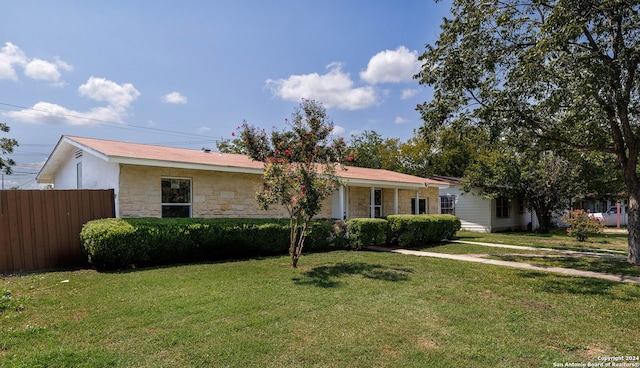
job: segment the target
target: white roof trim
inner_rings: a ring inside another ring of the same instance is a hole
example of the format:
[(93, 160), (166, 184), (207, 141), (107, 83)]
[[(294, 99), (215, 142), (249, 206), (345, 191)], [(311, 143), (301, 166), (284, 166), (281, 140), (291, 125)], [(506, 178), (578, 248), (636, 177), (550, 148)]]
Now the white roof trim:
[(365, 179), (341, 179), (346, 185), (363, 186), (381, 188), (416, 189), (431, 187), (444, 188), (448, 188), (448, 185), (436, 184), (424, 182), (425, 183), (402, 183), (394, 181), (371, 180)]
[(122, 164), (159, 167), (166, 167), (184, 169), (190, 169), (212, 171), (234, 172), (238, 173), (259, 174), (263, 173), (263, 169), (247, 168), (232, 166), (226, 166), (207, 164), (200, 164), (184, 162), (146, 159), (134, 158), (118, 156), (109, 156), (106, 161), (113, 163)]

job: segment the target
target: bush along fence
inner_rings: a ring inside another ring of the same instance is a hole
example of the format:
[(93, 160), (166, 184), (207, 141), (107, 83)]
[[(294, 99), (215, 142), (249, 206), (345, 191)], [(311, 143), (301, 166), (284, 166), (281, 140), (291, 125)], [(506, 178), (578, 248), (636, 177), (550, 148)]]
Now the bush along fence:
[[(111, 219), (94, 220), (85, 224), (80, 234), (81, 243), (90, 263), (99, 269), (111, 269), (158, 265), (185, 262), (198, 262), (286, 254), (289, 249), (289, 219), (163, 219), (152, 218), (138, 219)], [(434, 242), (453, 237), (460, 226), (459, 218), (449, 215), (397, 215), (382, 219), (351, 219), (346, 222), (338, 220), (316, 220), (309, 227), (305, 245), (306, 251), (314, 251), (338, 249), (360, 249), (369, 245), (394, 244), (406, 246), (422, 243)]]

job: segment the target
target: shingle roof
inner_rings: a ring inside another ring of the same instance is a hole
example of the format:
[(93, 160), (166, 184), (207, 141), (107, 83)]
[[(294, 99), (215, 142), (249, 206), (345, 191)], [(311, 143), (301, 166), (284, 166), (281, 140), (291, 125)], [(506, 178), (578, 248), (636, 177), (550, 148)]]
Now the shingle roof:
[[(66, 159), (76, 150), (81, 149), (97, 156), (109, 162), (156, 166), (189, 168), (206, 170), (262, 173), (263, 163), (256, 161), (245, 155), (214, 152), (206, 152), (199, 150), (135, 143), (71, 136), (63, 136), (38, 175), (38, 182), (45, 183), (52, 181), (56, 172)], [(384, 170), (355, 167), (349, 167), (338, 170), (337, 176), (353, 184), (387, 186), (408, 186), (413, 187), (426, 186), (449, 187), (447, 183), (441, 181)]]

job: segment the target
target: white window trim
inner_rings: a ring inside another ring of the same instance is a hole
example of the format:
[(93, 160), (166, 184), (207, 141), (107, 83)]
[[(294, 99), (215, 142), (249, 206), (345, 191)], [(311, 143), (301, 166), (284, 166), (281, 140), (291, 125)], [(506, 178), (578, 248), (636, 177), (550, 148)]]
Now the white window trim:
[[(166, 179), (173, 180), (171, 179), (184, 180), (188, 180), (190, 188), (189, 193), (189, 203), (166, 203), (162, 202), (162, 192), (161, 194), (161, 208), (164, 206), (189, 206), (189, 218), (193, 217), (193, 182), (192, 178), (186, 177), (181, 177), (161, 176), (161, 187), (162, 185), (162, 181)], [(161, 190), (162, 191), (162, 187)]]

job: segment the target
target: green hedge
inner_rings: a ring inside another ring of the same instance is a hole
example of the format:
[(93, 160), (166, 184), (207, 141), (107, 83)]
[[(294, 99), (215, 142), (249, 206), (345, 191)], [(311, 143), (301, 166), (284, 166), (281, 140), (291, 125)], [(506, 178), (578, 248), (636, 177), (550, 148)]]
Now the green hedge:
[[(144, 218), (140, 219), (104, 219), (91, 221), (84, 225), (80, 235), (81, 242), (90, 263), (99, 268), (125, 268), (133, 266), (146, 266), (186, 262), (245, 258), (288, 253), (290, 230), (289, 219), (170, 219)], [(357, 250), (370, 245), (387, 244), (396, 244), (404, 246), (434, 242), (453, 237), (460, 228), (460, 222), (457, 217), (449, 215), (393, 215), (383, 219), (373, 219), (367, 218), (351, 219), (346, 222), (338, 220), (318, 220), (311, 223), (307, 231), (305, 251), (352, 248)]]
[(348, 241), (352, 249), (360, 249), (365, 246), (387, 244), (388, 223), (385, 219), (377, 218), (355, 218), (347, 221)]
[[(81, 242), (91, 264), (99, 268), (120, 268), (166, 264), (179, 262), (204, 261), (261, 256), (287, 253), (289, 249), (289, 219), (170, 219), (144, 218), (142, 219), (105, 219), (91, 221), (84, 225), (80, 235)], [(309, 251), (327, 249), (334, 247), (344, 247), (346, 243), (344, 235), (337, 231), (333, 220), (320, 220), (312, 223), (308, 229), (305, 250)]]
[(403, 246), (408, 246), (440, 241), (444, 239), (452, 239), (461, 226), (460, 219), (452, 215), (428, 214), (426, 215), (391, 215), (386, 218), (389, 224), (389, 237), (391, 242)]

